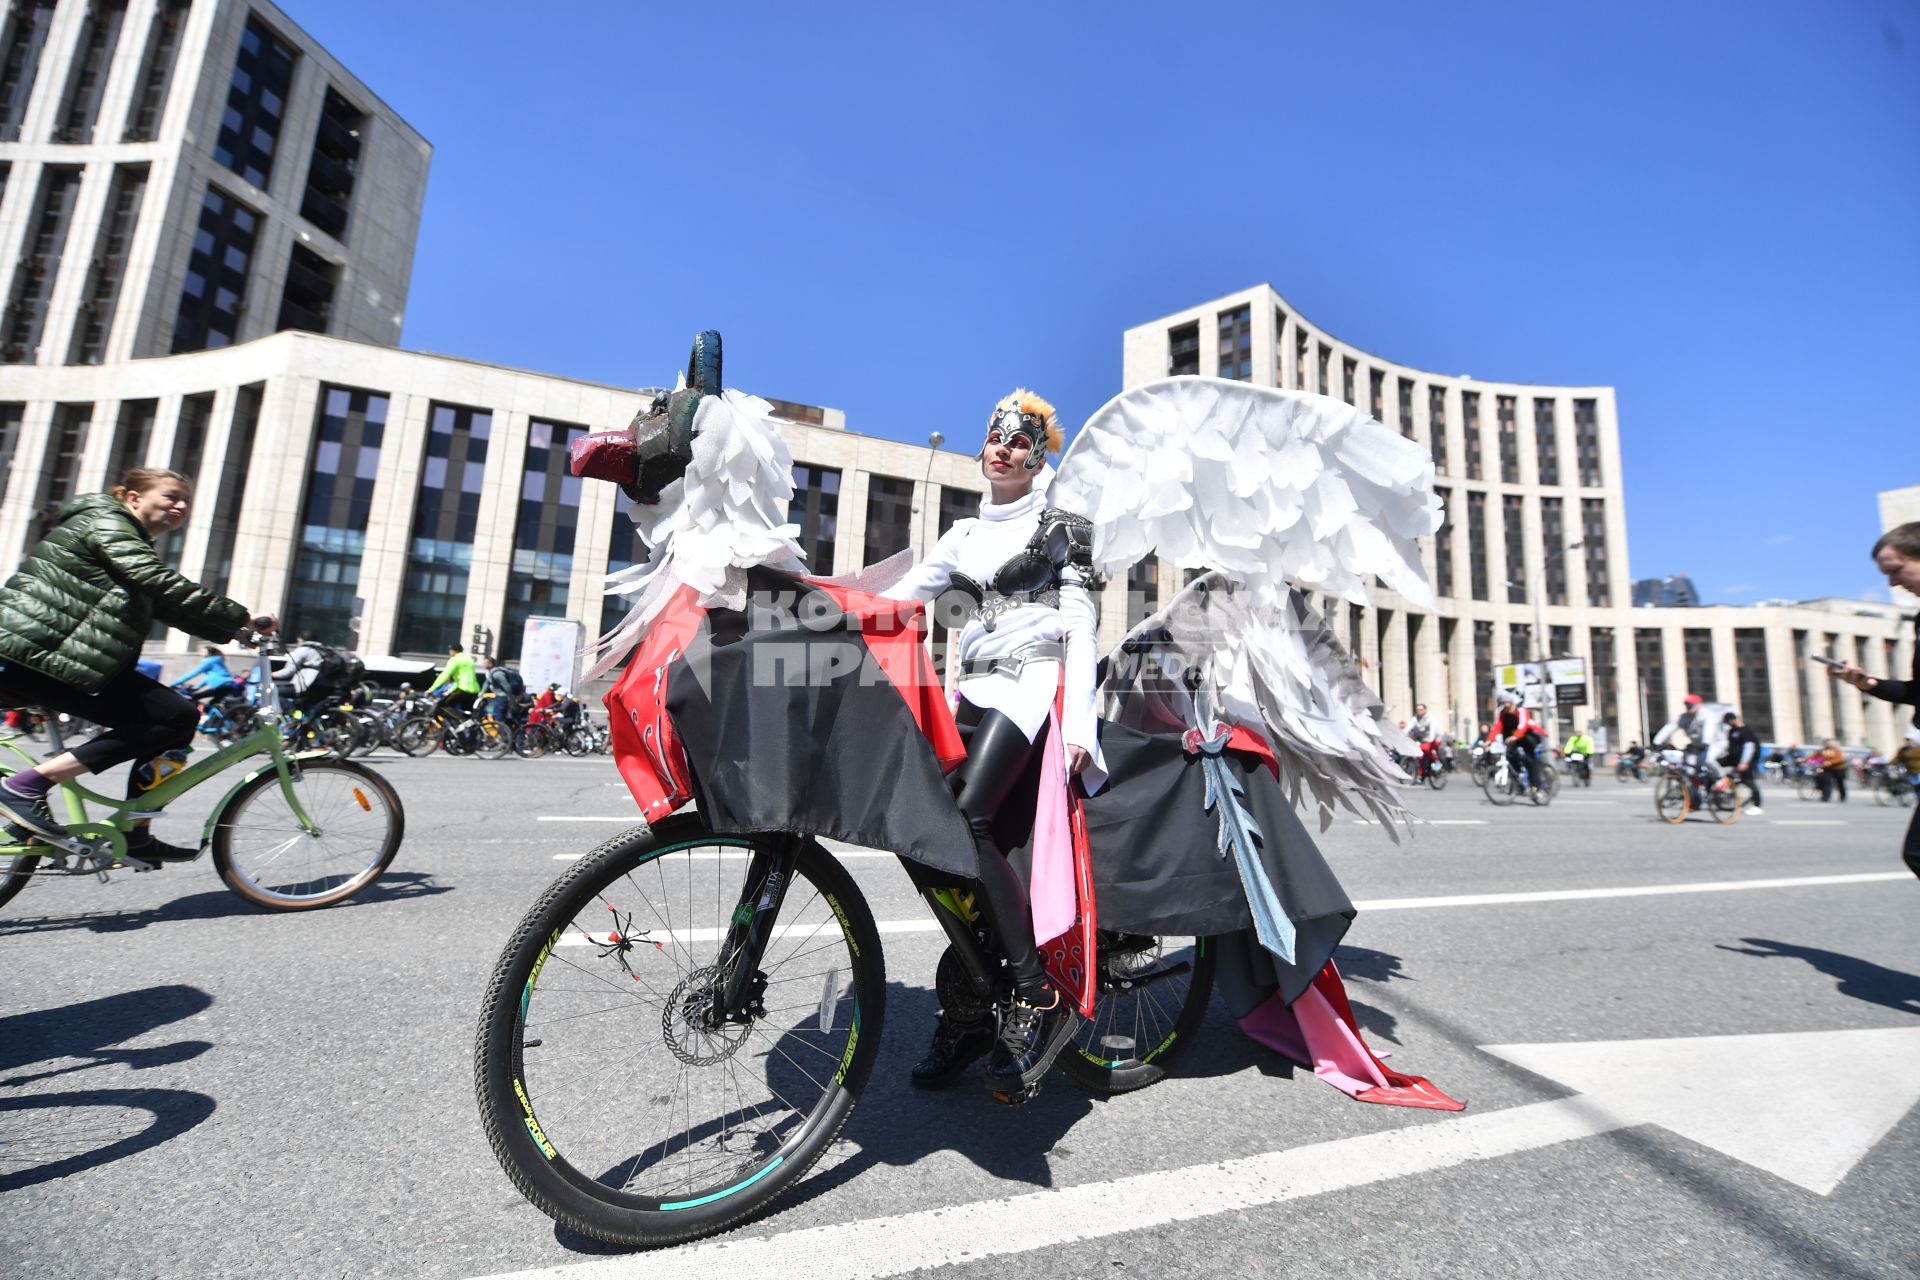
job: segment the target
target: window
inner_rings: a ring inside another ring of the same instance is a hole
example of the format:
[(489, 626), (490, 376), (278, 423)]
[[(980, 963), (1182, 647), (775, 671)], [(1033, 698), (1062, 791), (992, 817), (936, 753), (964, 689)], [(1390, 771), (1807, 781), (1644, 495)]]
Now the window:
[(87, 403), (63, 403), (55, 406), (49, 439), (33, 504), (35, 516), (27, 541), (29, 545), (37, 542), (56, 525), (59, 510), (75, 494), (81, 458), (84, 451), (94, 406)]
[(910, 549), (912, 542), (912, 506), (914, 483), (910, 480), (875, 474), (869, 475), (862, 565), (874, 564), (900, 551)]
[(54, 141), (61, 143), (86, 143), (92, 141), (105, 82), (126, 14), (126, 0), (96, 0), (87, 13), (55, 132)]
[(1704, 628), (1688, 628), (1683, 631), (1684, 660), (1688, 692), (1697, 694), (1708, 702), (1718, 701), (1711, 631)]
[(1403, 436), (1410, 439), (1414, 437), (1413, 406), (1413, 397), (1414, 383), (1409, 379), (1402, 378), (1397, 380), (1399, 429)]
[(179, 44), (181, 31), (188, 8), (188, 0), (161, 0), (152, 20), (122, 140), (130, 142), (152, 140), (157, 136), (160, 118), (164, 110)]
[(301, 206), (301, 215), (337, 240), (345, 241), (356, 170), (367, 120), (366, 114), (358, 110), (331, 86), (326, 91)]
[(787, 514), (787, 521), (800, 526), (799, 543), (805, 555), (810, 573), (828, 575), (834, 572), (837, 525), (837, 508), (841, 474), (837, 469), (795, 463), (793, 470), (794, 492)]
[(1349, 357), (1342, 357), (1342, 396), (1349, 405), (1356, 405), (1357, 361)]
[(1286, 348), (1287, 316), (1283, 310), (1276, 308), (1274, 314), (1273, 345), (1274, 363), (1274, 386), (1283, 388), (1287, 385), (1286, 370)]
[(1502, 483), (1519, 484), (1519, 470), (1515, 398), (1511, 396), (1496, 396), (1496, 408), (1498, 447)]
[(534, 419), (529, 424), (506, 602), (496, 657), (503, 661), (520, 657), (527, 619), (537, 616), (567, 617), (581, 501), (581, 480), (570, 473), (571, 444), (588, 431), (584, 426)]
[(1127, 582), (1127, 625), (1130, 629), (1156, 611), (1159, 606), (1159, 570), (1157, 557), (1149, 555), (1129, 568)]
[(1649, 723), (1643, 728), (1650, 737), (1669, 721), (1669, 709), (1667, 700), (1663, 634), (1658, 628), (1635, 628), (1634, 633), (1637, 666)]
[(157, 413), (158, 401), (154, 399), (122, 401), (106, 473), (108, 486), (117, 484), (128, 469), (144, 467)]
[(30, 0), (26, 3), (15, 3), (0, 13), (4, 21), (4, 48), (0, 50), (0, 142), (18, 142), (36, 78), (38, 65), (52, 21), (55, 5), (53, 0)]
[(1619, 691), (1615, 635), (1612, 628), (1595, 627), (1590, 632), (1589, 678), (1593, 689), (1594, 705), (1593, 713), (1598, 723), (1617, 731), (1620, 725), (1618, 697)]
[(1556, 402), (1549, 398), (1535, 398), (1534, 403), (1536, 449), (1540, 483), (1544, 485), (1556, 485), (1560, 484), (1557, 444)]
[(1324, 395), (1332, 395), (1329, 377), (1329, 367), (1331, 355), (1331, 348), (1323, 342), (1318, 344), (1317, 373), (1316, 391)]
[(1441, 597), (1451, 597), (1453, 593), (1453, 576), (1452, 559), (1453, 549), (1452, 528), (1455, 518), (1451, 503), (1451, 492), (1443, 487), (1435, 490), (1441, 500), (1444, 512), (1443, 523), (1435, 535), (1435, 593)]
[(1475, 392), (1462, 392), (1463, 432), (1466, 478), (1475, 481), (1484, 480), (1479, 417), (1479, 394)]
[(1305, 329), (1296, 324), (1295, 329), (1295, 388), (1305, 390), (1308, 384), (1310, 339)]
[(1470, 491), (1467, 495), (1469, 539), (1470, 588), (1472, 599), (1486, 602), (1490, 597), (1487, 526), (1486, 493), (1478, 491)]
[(1519, 662), (1533, 659), (1539, 656), (1534, 649), (1531, 625), (1524, 622), (1513, 622), (1508, 625), (1509, 662)]
[(0, 501), (4, 501), (11, 476), (12, 465), (16, 457), (25, 413), (25, 404), (20, 402), (0, 403)]
[(1199, 326), (1198, 321), (1175, 327), (1169, 331), (1169, 375), (1194, 375), (1199, 373)]
[(115, 313), (121, 283), (148, 176), (146, 166), (120, 166), (115, 169), (106, 212), (85, 285), (80, 313), (74, 328), (68, 363), (101, 364)]
[[(1839, 680), (1828, 679), (1824, 681), (1829, 690), (1832, 736), (1843, 739), (1845, 721), (1843, 717), (1842, 684)], [(1842, 657), (1839, 648), (1840, 636), (1829, 633), (1824, 636), (1825, 643), (1821, 652), (1837, 657)]]
[(1252, 374), (1250, 306), (1244, 306), (1232, 311), (1219, 313), (1217, 317), (1219, 377), (1237, 380), (1251, 380)]
[(1523, 500), (1519, 495), (1502, 496), (1504, 542), (1506, 554), (1507, 597), (1508, 603), (1523, 604), (1528, 600), (1527, 592)]
[(1544, 498), (1540, 500), (1543, 572), (1545, 588), (1545, 602), (1550, 605), (1563, 605), (1567, 603), (1567, 590), (1562, 498)]
[(259, 225), (259, 216), (210, 185), (205, 196), (179, 304), (172, 344), (175, 353), (227, 346), (234, 341), (244, 309), (249, 267)]
[(469, 575), (491, 431), (491, 412), (480, 409), (437, 403), (431, 406), (396, 646), (397, 651), (439, 654), (462, 639), (462, 621), (469, 588)]
[(1775, 735), (1771, 702), (1770, 673), (1765, 632), (1759, 628), (1739, 628), (1734, 631), (1734, 643), (1738, 691), (1738, 708), (1747, 726), (1764, 741), (1773, 739)]
[[(1809, 632), (1802, 630), (1794, 630), (1791, 635), (1794, 653), (1793, 669), (1795, 673), (1797, 698), (1800, 715), (1800, 739), (1810, 739), (1816, 736), (1813, 706), (1809, 685), (1808, 670), (1811, 664)], [(1831, 683), (1822, 677), (1820, 683)]]
[(1600, 487), (1602, 483), (1599, 434), (1597, 424), (1596, 401), (1589, 399), (1574, 400), (1574, 422), (1580, 485), (1587, 487)]
[(220, 486), (209, 525), (210, 536), (201, 583), (210, 591), (224, 593), (229, 581), (242, 501), (250, 472), (250, 465), (264, 392), (264, 383), (241, 387), (236, 397), (228, 443), (221, 466)]
[[(309, 477), (304, 497), (294, 573), (288, 599), (286, 624), (289, 635), (311, 637), (335, 645), (356, 644), (354, 603), (388, 409), (388, 397), (373, 391), (330, 386), (323, 388), (314, 447), (308, 463)], [(417, 603), (410, 594), (401, 603), (409, 611)]]
[[(637, 527), (627, 513), (625, 501), (615, 503), (610, 523), (607, 572), (611, 574), (646, 561), (649, 553)], [(596, 634), (603, 635), (624, 618), (635, 601), (635, 597), (602, 593), (599, 597)]]
[(263, 191), (268, 187), (286, 100), (291, 83), (295, 52), (271, 33), (258, 19), (251, 16), (246, 24), (214, 150), (215, 160)]
[(1369, 413), (1376, 420), (1384, 423), (1384, 371), (1377, 369), (1369, 369)]
[(294, 243), (275, 331), (292, 329), (323, 333), (327, 332), (331, 306), (340, 269), (300, 243)]
[(26, 250), (18, 262), (4, 315), (0, 315), (0, 363), (37, 363), (51, 294), (58, 273), (80, 184), (81, 169), (49, 166), (43, 170), (40, 188), (25, 246)]
[(1480, 714), (1485, 715), (1491, 711), (1494, 695), (1495, 678), (1493, 656), (1493, 623), (1489, 620), (1478, 619), (1473, 622), (1474, 667), (1476, 686), (1475, 697)]
[(184, 396), (181, 405), (168, 465), (171, 469), (191, 475), (203, 463), (207, 433), (210, 425), (214, 398), (212, 392)]
[(1603, 499), (1580, 499), (1581, 527), (1587, 579), (1587, 604), (1599, 607), (1608, 604), (1611, 596), (1608, 571), (1605, 504)]
[(1548, 630), (1549, 641), (1545, 657), (1560, 657), (1571, 656), (1573, 652), (1572, 630), (1571, 626), (1549, 625)]
[(939, 532), (943, 536), (959, 519), (976, 517), (982, 497), (977, 491), (944, 486), (940, 489)]
[(1446, 475), (1448, 468), (1448, 450), (1446, 415), (1446, 393), (1444, 387), (1430, 386), (1428, 390), (1430, 447), (1432, 457), (1437, 474)]

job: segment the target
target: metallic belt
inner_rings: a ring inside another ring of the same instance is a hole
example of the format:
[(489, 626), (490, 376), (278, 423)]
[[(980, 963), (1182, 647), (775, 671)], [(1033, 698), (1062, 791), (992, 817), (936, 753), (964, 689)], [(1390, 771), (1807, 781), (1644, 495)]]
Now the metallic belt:
[(1035, 662), (1048, 661), (1058, 662), (1064, 659), (1064, 647), (1059, 641), (1040, 641), (1011, 654), (994, 658), (963, 660), (961, 664), (960, 679), (1002, 673), (1017, 676), (1023, 668)]

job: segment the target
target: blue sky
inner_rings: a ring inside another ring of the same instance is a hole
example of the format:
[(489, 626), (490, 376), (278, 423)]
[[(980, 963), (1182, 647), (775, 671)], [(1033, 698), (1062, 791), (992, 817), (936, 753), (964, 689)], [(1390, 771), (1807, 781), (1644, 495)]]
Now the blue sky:
[(1380, 356), (1445, 373), (1618, 388), (1633, 576), (1689, 571), (1709, 602), (1886, 593), (1865, 552), (1879, 531), (1875, 491), (1920, 482), (1907, 442), (1920, 422), (1920, 5), (1910, 0), (1589, 4), (683, 4), (281, 0), (290, 13), (428, 137), (436, 147), (404, 345), (631, 386), (669, 378), (699, 327), (724, 331), (729, 382), (766, 395), (845, 408), (853, 430), (921, 442), (933, 430), (970, 445), (991, 402), (1016, 382), (1043, 390), (1075, 424), (1119, 389), (1122, 330), (1208, 298), (1269, 281), (1313, 323)]

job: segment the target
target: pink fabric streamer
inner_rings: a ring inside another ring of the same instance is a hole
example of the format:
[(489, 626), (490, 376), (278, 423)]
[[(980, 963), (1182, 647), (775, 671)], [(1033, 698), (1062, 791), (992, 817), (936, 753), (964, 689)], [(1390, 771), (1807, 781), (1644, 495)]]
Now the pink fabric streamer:
[(1041, 946), (1067, 932), (1076, 919), (1077, 905), (1063, 738), (1057, 705), (1050, 713), (1049, 727), (1043, 748), (1033, 835), (1030, 895), (1035, 939)]

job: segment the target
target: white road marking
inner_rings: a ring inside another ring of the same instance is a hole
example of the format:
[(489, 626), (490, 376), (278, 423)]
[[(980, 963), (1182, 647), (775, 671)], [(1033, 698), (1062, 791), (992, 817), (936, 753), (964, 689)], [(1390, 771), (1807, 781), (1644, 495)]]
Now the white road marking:
[(1487, 825), (1489, 820), (1481, 819), (1430, 819), (1425, 822), (1429, 825)]
[(1561, 799), (1555, 802), (1564, 806), (1568, 805), (1583, 806), (1615, 806), (1621, 802), (1614, 800)]
[[(1457, 1118), (1411, 1118), (1396, 1129), (1250, 1157), (853, 1222), (753, 1236), (735, 1235), (666, 1252), (621, 1256), (494, 1277), (490, 1280), (640, 1280), (863, 1280), (1051, 1248), (1281, 1203), (1497, 1158), (1652, 1122), (1825, 1195), (1907, 1111), (1920, 1092), (1908, 1067), (1920, 1048), (1920, 1027), (1899, 1029), (1586, 1045), (1502, 1046), (1487, 1050), (1533, 1070), (1590, 1081), (1595, 1092)], [(1846, 1073), (1829, 1069), (1836, 1060), (1850, 1064)]]
[(1820, 826), (1846, 825), (1846, 821), (1838, 819), (1809, 819), (1801, 820), (1779, 819), (1763, 819), (1771, 825)]
[(639, 819), (639, 815), (630, 813), (625, 815), (538, 815), (535, 821), (546, 822), (616, 823), (634, 826)]

